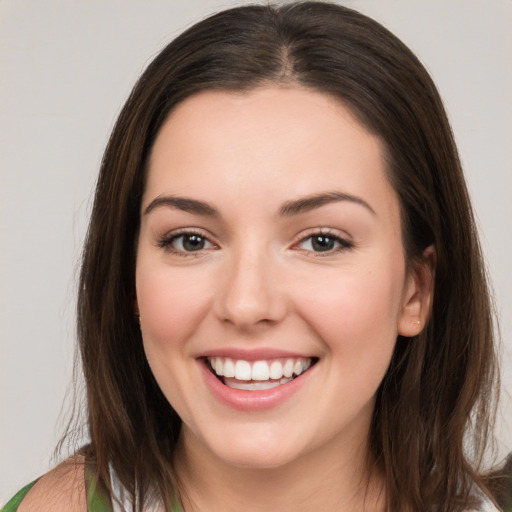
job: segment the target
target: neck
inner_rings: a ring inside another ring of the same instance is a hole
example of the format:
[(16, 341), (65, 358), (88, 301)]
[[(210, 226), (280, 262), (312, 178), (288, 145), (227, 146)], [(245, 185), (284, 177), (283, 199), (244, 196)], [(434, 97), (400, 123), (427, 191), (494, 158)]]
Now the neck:
[(175, 466), (179, 480), (181, 497), (186, 512), (204, 512), (213, 510), (255, 512), (263, 510), (279, 510), (283, 512), (309, 512), (313, 510), (331, 511), (352, 510), (375, 512), (385, 510), (385, 495), (382, 475), (376, 470), (368, 471), (367, 447), (348, 443), (335, 449), (331, 444), (277, 468), (241, 468), (227, 464), (198, 442), (190, 442), (190, 434), (182, 436), (175, 459)]

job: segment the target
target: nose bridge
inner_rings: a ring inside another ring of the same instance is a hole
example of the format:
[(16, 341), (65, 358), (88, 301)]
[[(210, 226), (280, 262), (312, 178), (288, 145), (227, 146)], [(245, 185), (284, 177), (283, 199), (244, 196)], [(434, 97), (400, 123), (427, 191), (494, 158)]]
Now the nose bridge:
[(244, 242), (233, 248), (227, 263), (228, 267), (223, 282), (223, 289), (218, 298), (222, 319), (231, 323), (240, 328), (248, 328), (258, 324), (278, 322), (284, 311), (284, 298), (277, 279), (276, 257), (270, 248), (255, 237), (251, 240), (246, 238)]

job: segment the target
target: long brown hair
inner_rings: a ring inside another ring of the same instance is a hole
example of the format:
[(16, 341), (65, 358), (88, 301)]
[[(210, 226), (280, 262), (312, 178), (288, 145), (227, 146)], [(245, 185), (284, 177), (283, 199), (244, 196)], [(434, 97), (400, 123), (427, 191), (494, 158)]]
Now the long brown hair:
[(398, 338), (390, 367), (378, 391), (370, 438), (371, 462), (385, 474), (388, 511), (459, 511), (468, 505), (473, 485), (485, 486), (477, 472), (492, 419), (496, 379), (492, 311), (481, 252), (470, 203), (453, 137), (439, 94), (424, 67), (405, 45), (378, 23), (350, 9), (319, 1), (278, 6), (247, 6), (227, 10), (199, 22), (169, 44), (148, 67), (135, 86), (118, 119), (103, 158), (83, 257), (78, 300), (78, 335), (87, 389), (88, 421), (91, 443), (87, 455), (96, 462), (100, 482), (108, 488), (110, 464), (128, 491), (142, 504), (154, 495), (169, 499), (176, 492), (172, 460), (182, 422), (161, 392), (146, 361), (138, 323), (134, 313), (136, 243), (148, 155), (161, 126), (175, 105), (199, 91), (210, 89), (247, 91), (266, 84), (296, 84), (334, 96), (354, 113), (365, 127), (382, 138), (386, 151), (388, 174), (400, 200), (405, 250), (409, 262), (420, 260), (426, 247), (434, 245), (436, 251), (435, 294), (428, 324), (420, 335), (412, 339)]

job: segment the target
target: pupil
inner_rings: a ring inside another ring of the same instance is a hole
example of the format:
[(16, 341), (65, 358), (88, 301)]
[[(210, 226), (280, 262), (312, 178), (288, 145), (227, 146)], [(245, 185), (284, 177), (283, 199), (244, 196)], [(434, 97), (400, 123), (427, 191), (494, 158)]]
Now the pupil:
[(312, 242), (312, 246), (315, 251), (325, 251), (332, 250), (334, 247), (334, 239), (331, 238), (327, 236), (323, 236), (321, 235), (313, 238)]
[(184, 249), (188, 251), (197, 251), (203, 249), (205, 243), (203, 237), (202, 237), (198, 235), (189, 235), (184, 237), (183, 244)]

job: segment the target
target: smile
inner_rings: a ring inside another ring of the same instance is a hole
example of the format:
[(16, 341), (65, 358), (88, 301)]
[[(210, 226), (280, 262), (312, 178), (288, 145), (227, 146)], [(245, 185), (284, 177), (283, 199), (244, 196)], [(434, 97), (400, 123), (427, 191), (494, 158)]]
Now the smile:
[(264, 360), (250, 361), (225, 357), (208, 357), (207, 360), (212, 371), (221, 381), (225, 385), (233, 389), (252, 391), (265, 390), (277, 387), (288, 383), (309, 369), (314, 362), (312, 358), (284, 358), (269, 360)]

